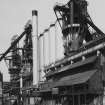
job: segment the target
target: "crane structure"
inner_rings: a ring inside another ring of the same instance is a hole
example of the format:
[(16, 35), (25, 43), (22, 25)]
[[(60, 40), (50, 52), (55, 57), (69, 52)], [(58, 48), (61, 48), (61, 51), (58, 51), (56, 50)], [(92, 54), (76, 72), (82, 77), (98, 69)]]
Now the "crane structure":
[[(19, 37), (13, 36), (11, 45), (4, 54), (0, 57), (0, 61), (11, 51), (11, 55), (9, 59), (9, 71), (11, 76), (10, 95), (16, 96), (18, 101), (21, 103), (20, 100), (22, 101), (23, 105), (50, 105), (84, 105), (88, 105), (92, 104), (96, 105), (100, 105), (105, 103), (105, 35), (92, 21), (87, 9), (88, 4), (86, 0), (71, 0), (66, 4), (56, 4), (54, 7), (54, 12), (57, 19), (55, 23), (51, 24), (49, 28), (44, 30), (43, 34), (38, 35), (38, 24), (37, 17), (33, 17), (33, 20), (35, 20), (35, 23), (26, 25), (25, 30)], [(58, 34), (62, 35), (63, 47), (63, 58), (56, 61), (56, 55), (60, 55), (60, 51), (56, 53), (57, 47), (57, 38)], [(19, 42), (24, 36), (24, 44), (20, 49)], [(35, 10), (32, 15), (35, 16), (39, 15)], [(55, 46), (55, 52), (51, 50), (53, 49), (51, 42), (53, 42), (53, 46)], [(56, 25), (59, 25), (61, 31), (58, 31)]]

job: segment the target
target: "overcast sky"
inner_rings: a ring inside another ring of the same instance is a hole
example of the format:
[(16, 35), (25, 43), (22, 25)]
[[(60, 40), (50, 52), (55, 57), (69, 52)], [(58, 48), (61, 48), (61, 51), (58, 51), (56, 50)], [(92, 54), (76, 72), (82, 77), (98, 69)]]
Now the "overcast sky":
[[(10, 45), (11, 40), (12, 36), (17, 34), (20, 35), (24, 29), (24, 26), (26, 22), (30, 19), (32, 19), (32, 10), (37, 9), (39, 13), (39, 33), (43, 32), (44, 29), (49, 26), (49, 24), (55, 21), (55, 15), (53, 11), (53, 7), (56, 2), (65, 3), (69, 0), (0, 0), (0, 54), (4, 52)], [(105, 0), (88, 0), (88, 4), (89, 4), (88, 8), (90, 16), (91, 16), (94, 23), (104, 32), (105, 32)], [(5, 81), (8, 81), (9, 79), (8, 69), (7, 68), (3, 60), (1, 63), (0, 61), (0, 70), (3, 74), (3, 77)]]

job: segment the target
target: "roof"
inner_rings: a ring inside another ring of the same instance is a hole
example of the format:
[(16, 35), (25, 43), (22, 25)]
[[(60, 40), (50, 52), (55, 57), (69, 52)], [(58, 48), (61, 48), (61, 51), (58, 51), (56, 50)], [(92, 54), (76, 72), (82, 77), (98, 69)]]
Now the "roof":
[(90, 78), (91, 80), (91, 78), (94, 74), (95, 72), (96, 74), (97, 70), (89, 70), (91, 71), (87, 71), (79, 73), (72, 75), (67, 76), (62, 78), (59, 80), (55, 82), (56, 81), (52, 82), (49, 82), (41, 84), (45, 86), (39, 90), (41, 91), (37, 91), (37, 93), (51, 92), (53, 88), (57, 87), (66, 86), (72, 86), (73, 85), (86, 83)]
[(90, 70), (92, 71), (87, 71), (80, 73), (79, 73), (72, 75), (61, 78), (59, 81), (55, 82), (54, 87), (64, 86), (68, 86), (77, 84), (81, 84), (87, 82), (97, 70)]

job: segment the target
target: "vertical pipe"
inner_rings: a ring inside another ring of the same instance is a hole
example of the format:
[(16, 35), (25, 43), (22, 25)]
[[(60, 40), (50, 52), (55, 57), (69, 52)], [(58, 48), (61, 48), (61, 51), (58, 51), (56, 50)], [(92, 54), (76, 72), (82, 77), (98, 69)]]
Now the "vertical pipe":
[(39, 40), (39, 44), (40, 42), (39, 47), (39, 56), (40, 54), (39, 58), (40, 56), (39, 60), (40, 58), (39, 63), (40, 67), (39, 68), (39, 83), (41, 81), (41, 77), (42, 65), (42, 38), (40, 33)]
[(55, 62), (55, 24), (51, 24), (50, 27), (50, 35), (51, 43), (50, 41), (51, 45), (50, 43), (51, 47), (51, 53), (49, 54), (51, 54), (50, 58), (52, 59), (50, 59), (52, 64), (53, 63)]
[(40, 34), (41, 38), (40, 36), (40, 51), (41, 55), (40, 59), (41, 57), (40, 61), (41, 65), (40, 77), (40, 81), (41, 81), (45, 80), (43, 78), (45, 74), (44, 71), (44, 42), (43, 44), (44, 40), (43, 42), (44, 36), (43, 34)]
[(44, 47), (43, 51), (44, 49), (44, 55), (43, 53), (44, 59), (44, 68), (46, 65), (46, 30), (47, 32), (46, 28), (44, 31), (43, 42), (43, 49)]
[[(70, 22), (71, 28), (69, 29), (70, 33), (69, 31), (70, 34), (68, 35), (71, 39), (68, 41), (73, 40), (73, 18), (74, 18), (73, 14), (74, 16), (73, 11), (74, 11), (73, 8), (73, 1), (71, 1), (70, 8)], [(68, 42), (67, 43), (68, 45)], [(71, 49), (72, 49), (72, 48), (71, 47)]]
[(39, 64), (39, 68), (38, 73), (39, 71), (38, 75), (39, 73), (38, 81), (39, 83), (41, 79), (40, 75), (41, 77), (41, 40), (39, 35), (38, 40), (38, 52)]
[[(20, 94), (22, 95), (23, 81), (22, 77), (23, 73), (23, 67), (20, 74)], [(23, 100), (22, 101), (22, 96), (21, 97), (20, 101), (22, 102)]]
[(49, 44), (49, 29), (48, 27), (47, 36), (47, 65), (49, 65), (50, 60), (49, 56), (50, 57)]
[(73, 17), (74, 19), (73, 13), (74, 9), (73, 11), (73, 1), (71, 1), (70, 10), (70, 18), (71, 30), (71, 36), (73, 33), (73, 26), (72, 28), (73, 24)]
[(55, 26), (56, 32), (56, 60), (62, 59), (64, 57), (64, 53), (63, 42), (62, 38), (63, 36), (61, 29), (58, 22), (57, 21)]
[(48, 39), (49, 51), (49, 65), (51, 62), (51, 41), (50, 30), (50, 26), (49, 28), (48, 31), (49, 29), (48, 34)]
[(44, 32), (44, 36), (45, 42), (44, 40), (45, 45), (44, 49), (45, 53), (45, 65), (46, 67), (49, 63), (49, 49), (48, 40), (48, 36), (49, 32), (48, 34), (49, 30), (47, 29), (46, 28)]
[(42, 41), (43, 39), (42, 45), (43, 43), (43, 65), (41, 75), (42, 79), (41, 77), (42, 81), (44, 81), (44, 78), (43, 78), (45, 74), (44, 72), (45, 66), (45, 46), (46, 48), (45, 43), (45, 32), (43, 32)]
[(39, 73), (38, 69), (39, 69), (38, 65), (39, 66), (38, 62), (39, 64), (38, 57), (38, 14), (37, 10), (33, 10), (32, 13), (32, 27), (33, 31), (32, 29), (33, 33), (33, 85), (37, 85), (39, 80), (38, 81), (39, 76), (38, 78), (39, 74), (37, 73)]
[(45, 37), (43, 32), (43, 70), (45, 66)]
[(55, 63), (57, 59), (57, 20), (55, 23)]

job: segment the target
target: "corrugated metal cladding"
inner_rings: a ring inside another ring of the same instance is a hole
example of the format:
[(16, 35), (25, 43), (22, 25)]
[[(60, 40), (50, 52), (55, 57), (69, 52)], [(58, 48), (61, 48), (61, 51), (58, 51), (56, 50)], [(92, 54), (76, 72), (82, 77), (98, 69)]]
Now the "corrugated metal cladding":
[(52, 87), (58, 87), (71, 86), (75, 85), (84, 84), (84, 83), (88, 84), (88, 91), (97, 92), (102, 92), (103, 87), (102, 80), (102, 74), (101, 70), (95, 69), (92, 70), (83, 72), (72, 75), (67, 76), (62, 78), (59, 80), (55, 82), (54, 82)]
[(62, 78), (57, 82), (56, 81), (55, 86), (71, 86), (72, 85), (84, 83), (88, 81), (93, 75), (97, 70), (93, 70), (89, 71), (84, 71), (86, 72), (79, 73), (72, 75), (67, 76)]

